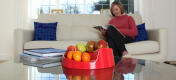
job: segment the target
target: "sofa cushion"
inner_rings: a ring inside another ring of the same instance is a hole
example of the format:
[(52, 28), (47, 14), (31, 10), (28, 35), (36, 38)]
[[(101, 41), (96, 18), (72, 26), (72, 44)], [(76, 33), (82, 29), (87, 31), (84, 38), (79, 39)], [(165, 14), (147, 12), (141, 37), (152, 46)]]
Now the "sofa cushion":
[(86, 44), (86, 41), (31, 41), (24, 44), (24, 49), (30, 49), (43, 48), (53, 48), (64, 49), (68, 49), (66, 48), (70, 45), (76, 45), (78, 43), (82, 42)]
[(159, 52), (159, 43), (156, 41), (152, 41), (148, 40), (146, 41), (142, 41), (131, 43), (125, 44), (125, 46), (127, 50), (129, 53), (129, 54), (133, 54), (131, 55), (136, 54), (149, 54)]
[(56, 40), (56, 34), (57, 22), (51, 23), (44, 23), (34, 22), (34, 40)]
[(88, 15), (84, 14), (76, 14), (72, 15), (62, 14), (57, 14), (53, 15), (49, 14), (50, 15), (44, 14), (46, 15), (39, 15), (38, 20), (36, 21), (45, 22), (50, 22), (55, 21), (59, 22), (58, 26), (59, 26), (57, 29), (57, 39), (58, 41), (69, 40), (75, 41), (80, 40), (84, 40), (88, 41), (89, 40), (93, 40), (102, 39), (102, 36), (99, 36), (102, 34), (98, 33), (100, 32), (91, 28), (98, 25), (104, 25), (108, 24), (108, 20), (109, 21), (111, 17), (108, 15), (91, 14)]
[(138, 25), (142, 23), (142, 18), (138, 12), (133, 13), (135, 14), (129, 14), (127, 15), (132, 16), (137, 26)]
[[(59, 22), (57, 30), (57, 34), (56, 36), (58, 41), (63, 40), (70, 40), (75, 41), (80, 40), (84, 40), (88, 41), (89, 40), (93, 40), (102, 39), (102, 36), (99, 36), (102, 34), (98, 33), (100, 32), (91, 28), (95, 26), (107, 25), (109, 21), (112, 17), (113, 16), (101, 14), (88, 14), (90, 15), (82, 14), (76, 14), (72, 15), (62, 14), (40, 14), (37, 21), (42, 22), (52, 22), (56, 21)], [(135, 22), (137, 25), (142, 23), (142, 19), (140, 15), (137, 13), (133, 14), (129, 14), (129, 16), (132, 16), (134, 18)]]
[[(24, 49), (29, 49), (44, 48), (53, 48), (64, 49), (68, 49), (66, 48), (70, 45), (76, 45), (78, 43), (83, 42), (86, 46), (87, 41), (31, 41), (24, 44)], [(157, 41), (139, 41), (141, 42), (137, 42), (126, 44), (125, 45), (130, 55), (131, 54), (143, 54), (154, 53), (159, 51), (159, 45)]]
[[(86, 27), (86, 25), (82, 25), (81, 27), (72, 27), (73, 32), (72, 30), (71, 35), (71, 39), (74, 40), (79, 40), (77, 41), (82, 40), (87, 41), (94, 40), (98, 40), (103, 39), (103, 36), (101, 36), (101, 33), (92, 27)], [(74, 26), (76, 26), (75, 24)]]

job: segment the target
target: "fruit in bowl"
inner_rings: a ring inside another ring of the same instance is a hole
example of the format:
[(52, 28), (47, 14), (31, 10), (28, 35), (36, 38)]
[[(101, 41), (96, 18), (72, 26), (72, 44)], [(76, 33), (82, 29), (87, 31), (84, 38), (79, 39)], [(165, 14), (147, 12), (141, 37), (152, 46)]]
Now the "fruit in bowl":
[(89, 52), (93, 52), (94, 51), (96, 46), (96, 42), (94, 41), (88, 41), (86, 45), (86, 50)]
[(71, 45), (67, 47), (67, 50), (70, 51), (77, 51), (77, 50), (76, 46)]
[(104, 40), (99, 40), (97, 44), (97, 48), (99, 49), (100, 48), (107, 48), (108, 46), (107, 42)]
[(89, 54), (90, 53), (86, 53), (86, 52), (82, 54), (82, 61), (85, 62), (90, 62), (91, 58)]
[(75, 61), (79, 61), (80, 63), (81, 59), (82, 53), (81, 51), (75, 51), (73, 54), (73, 60)]
[(86, 51), (86, 47), (84, 43), (80, 42), (82, 43), (78, 43), (76, 46), (79, 51), (84, 52)]
[[(77, 50), (76, 46), (70, 45), (69, 47), (68, 45), (65, 56), (67, 56), (68, 52), (71, 51), (77, 51)], [(71, 54), (71, 53), (70, 52), (70, 54)]]
[(69, 51), (67, 54), (67, 58), (71, 60), (72, 60), (74, 51)]

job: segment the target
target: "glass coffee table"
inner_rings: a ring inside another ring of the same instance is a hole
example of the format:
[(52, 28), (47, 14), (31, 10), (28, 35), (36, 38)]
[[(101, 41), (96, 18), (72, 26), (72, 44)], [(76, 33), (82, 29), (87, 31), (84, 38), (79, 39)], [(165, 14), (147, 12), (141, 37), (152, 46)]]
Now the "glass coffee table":
[(15, 62), (12, 60), (0, 62), (0, 80), (175, 80), (176, 78), (176, 66), (169, 65), (164, 63), (157, 62), (144, 60), (140, 59), (126, 58), (124, 58), (115, 66), (111, 68), (102, 69), (92, 70), (85, 70), (73, 69), (65, 68), (61, 66), (52, 67), (48, 68), (39, 68), (31, 66), (25, 65), (24, 64)]

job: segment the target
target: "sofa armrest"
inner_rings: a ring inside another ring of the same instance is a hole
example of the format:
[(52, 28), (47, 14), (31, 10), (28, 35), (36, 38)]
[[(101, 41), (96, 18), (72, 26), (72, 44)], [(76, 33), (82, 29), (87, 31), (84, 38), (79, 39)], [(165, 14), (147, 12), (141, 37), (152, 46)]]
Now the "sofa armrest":
[(168, 30), (163, 28), (161, 29), (151, 29), (147, 30), (147, 33), (150, 41), (151, 40), (158, 41), (160, 46), (160, 53), (159, 51), (160, 55), (159, 57), (163, 60), (166, 60), (168, 55)]
[(166, 29), (149, 29), (151, 30), (147, 30), (147, 33), (150, 41), (151, 40), (158, 41), (160, 46), (160, 51), (165, 50), (168, 48), (168, 30)]
[(28, 42), (33, 40), (33, 37), (34, 31), (32, 30), (18, 29), (16, 29), (14, 35), (15, 33), (15, 42), (16, 50), (15, 48), (17, 54), (18, 53), (23, 53), (24, 43)]
[(168, 36), (167, 32), (168, 34), (167, 29), (148, 29), (147, 32), (149, 39), (150, 40), (158, 41), (167, 40)]
[(23, 43), (28, 42), (33, 40), (34, 31), (32, 30), (23, 30), (23, 41), (24, 39)]
[(168, 30), (166, 29), (150, 29), (146, 31), (148, 32), (147, 33), (149, 37), (149, 40), (157, 41), (159, 44), (159, 50), (160, 48), (159, 52), (154, 53), (150, 54), (151, 53), (147, 54), (133, 55), (128, 55), (124, 57), (130, 57), (140, 59), (150, 60), (154, 61), (163, 62), (166, 60), (167, 60), (168, 54)]

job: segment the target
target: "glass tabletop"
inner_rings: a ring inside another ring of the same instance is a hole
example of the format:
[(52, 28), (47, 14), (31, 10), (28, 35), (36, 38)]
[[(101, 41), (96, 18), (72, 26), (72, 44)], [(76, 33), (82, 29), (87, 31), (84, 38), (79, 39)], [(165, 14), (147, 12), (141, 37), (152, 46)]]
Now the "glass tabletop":
[(71, 69), (60, 66), (53, 67), (47, 68), (41, 68), (25, 65), (24, 65), (21, 63), (14, 62), (13, 60), (6, 61), (4, 62), (0, 62), (0, 80), (172, 80), (176, 79), (175, 72), (176, 74), (176, 66), (174, 66), (158, 62), (150, 61), (139, 59), (127, 58), (123, 58), (122, 60), (117, 63), (114, 67), (102, 69), (78, 69)]

